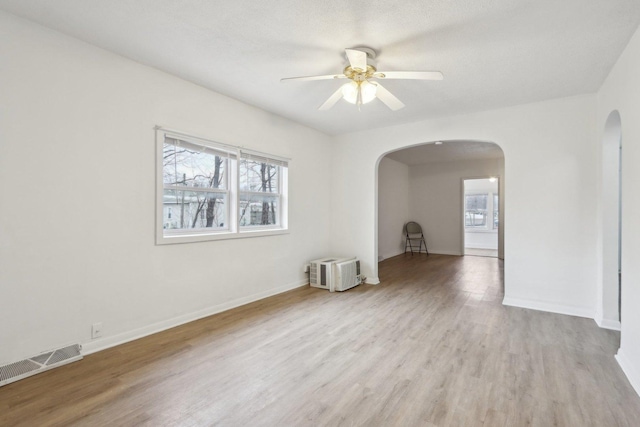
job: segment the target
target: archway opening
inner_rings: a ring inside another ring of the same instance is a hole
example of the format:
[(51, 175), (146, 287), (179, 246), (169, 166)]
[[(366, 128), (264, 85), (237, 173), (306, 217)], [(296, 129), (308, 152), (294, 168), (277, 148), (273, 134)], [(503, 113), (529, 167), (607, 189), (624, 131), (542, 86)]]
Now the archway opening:
[(378, 261), (404, 253), (405, 246), (403, 228), (406, 222), (415, 221), (421, 224), (426, 238), (429, 252), (448, 255), (464, 255), (464, 179), (494, 177), (500, 180), (498, 219), (498, 257), (504, 260), (504, 228), (505, 198), (504, 153), (498, 145), (492, 142), (473, 140), (448, 140), (430, 142), (404, 147), (384, 154), (378, 159), (376, 195), (376, 253)]
[(621, 321), (621, 284), (622, 280), (621, 257), (621, 244), (622, 232), (621, 210), (622, 200), (621, 196), (622, 140), (621, 118), (618, 111), (612, 111), (606, 120), (602, 144), (602, 233), (602, 283), (599, 297), (600, 305), (600, 311), (599, 322), (600, 326), (612, 329), (619, 329)]

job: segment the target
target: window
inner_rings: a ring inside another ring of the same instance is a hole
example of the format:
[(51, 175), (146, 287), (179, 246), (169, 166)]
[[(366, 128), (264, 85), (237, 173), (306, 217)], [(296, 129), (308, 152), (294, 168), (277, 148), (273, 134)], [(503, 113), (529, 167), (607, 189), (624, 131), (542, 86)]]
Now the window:
[(240, 192), (240, 207), (239, 222), (241, 227), (259, 227), (279, 225), (279, 215), (281, 203), (281, 175), (282, 163), (274, 160), (258, 156), (242, 153), (239, 170), (240, 182), (239, 188)]
[(499, 195), (497, 194), (493, 194), (493, 229), (498, 229), (499, 227)]
[(487, 222), (487, 204), (488, 194), (472, 194), (470, 195), (465, 195), (465, 227), (470, 228), (486, 228)]
[(221, 144), (157, 128), (158, 138), (158, 183), (157, 244), (175, 243), (243, 237), (282, 233), (287, 229), (287, 198), (288, 160), (279, 157)]
[(497, 230), (499, 226), (499, 195), (496, 193), (487, 193), (483, 194), (465, 194), (465, 209), (464, 214), (465, 228), (471, 230)]
[(217, 150), (167, 136), (164, 140), (162, 149), (163, 169), (163, 224), (164, 234), (172, 234), (177, 235), (186, 230), (193, 231), (207, 229), (229, 229), (225, 225), (229, 212), (229, 191), (227, 183), (228, 164), (233, 155), (229, 153)]

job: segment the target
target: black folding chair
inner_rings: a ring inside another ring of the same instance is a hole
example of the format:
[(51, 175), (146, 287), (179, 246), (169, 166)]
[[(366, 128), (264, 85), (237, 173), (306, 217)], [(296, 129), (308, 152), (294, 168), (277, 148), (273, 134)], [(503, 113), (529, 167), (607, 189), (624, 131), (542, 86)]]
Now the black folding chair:
[(421, 253), (422, 244), (424, 243), (425, 248), (425, 252), (428, 256), (429, 254), (421, 226), (415, 222), (409, 222), (404, 226), (405, 234), (405, 254), (408, 248), (410, 249), (412, 256), (414, 252), (414, 245), (416, 241), (420, 244), (416, 252)]

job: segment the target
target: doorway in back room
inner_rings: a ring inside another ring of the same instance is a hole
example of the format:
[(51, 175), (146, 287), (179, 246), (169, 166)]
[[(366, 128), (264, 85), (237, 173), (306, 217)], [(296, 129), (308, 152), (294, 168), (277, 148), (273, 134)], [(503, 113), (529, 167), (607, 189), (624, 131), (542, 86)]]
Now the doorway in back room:
[[(379, 159), (377, 178), (377, 249), (378, 261), (404, 254), (405, 242), (404, 225), (410, 221), (417, 222), (422, 227), (429, 254), (437, 255), (463, 256), (465, 239), (464, 214), (464, 180), (478, 178), (484, 179), (497, 178), (493, 188), (498, 187), (496, 195), (486, 202), (496, 205), (489, 215), (496, 215), (496, 220), (486, 217), (486, 226), (497, 227), (489, 231), (497, 237), (497, 257), (504, 260), (505, 196), (505, 155), (497, 143), (475, 140), (445, 140), (427, 142), (387, 153)], [(478, 222), (480, 217), (474, 218)]]
[(499, 179), (495, 177), (463, 179), (463, 199), (462, 203), (463, 209), (462, 215), (463, 219), (464, 256), (475, 256), (498, 257), (499, 205)]

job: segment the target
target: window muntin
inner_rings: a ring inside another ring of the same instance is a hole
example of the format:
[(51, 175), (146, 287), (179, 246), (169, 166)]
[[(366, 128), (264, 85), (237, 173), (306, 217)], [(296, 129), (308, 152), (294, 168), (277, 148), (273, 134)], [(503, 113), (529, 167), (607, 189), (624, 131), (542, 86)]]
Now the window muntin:
[(279, 157), (226, 145), (158, 128), (158, 174), (157, 243), (177, 243), (249, 236), (258, 236), (284, 232), (287, 228), (287, 178), (288, 160)]

